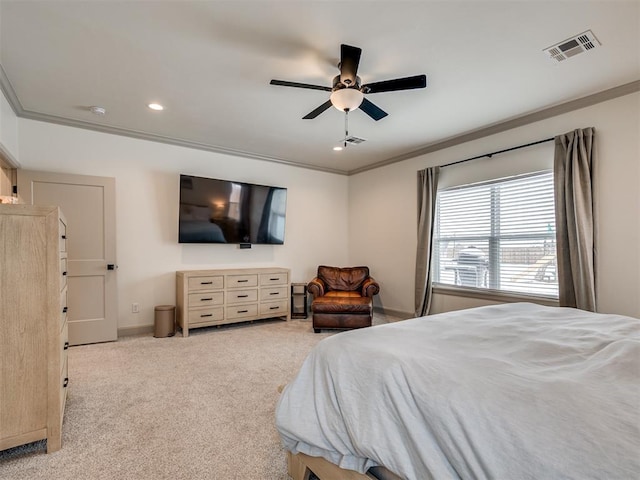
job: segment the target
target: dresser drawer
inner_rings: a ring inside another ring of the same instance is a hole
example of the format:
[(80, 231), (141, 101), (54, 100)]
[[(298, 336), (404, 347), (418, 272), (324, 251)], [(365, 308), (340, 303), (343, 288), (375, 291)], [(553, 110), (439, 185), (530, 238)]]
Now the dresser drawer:
[(272, 314), (274, 316), (280, 316), (288, 314), (288, 299), (274, 302), (266, 302), (260, 304), (260, 315)]
[(189, 308), (210, 306), (215, 305), (222, 305), (224, 302), (224, 295), (222, 291), (217, 292), (205, 292), (193, 293), (188, 295), (188, 302)]
[(237, 319), (247, 317), (253, 317), (257, 315), (258, 309), (257, 304), (253, 304), (249, 305), (242, 305), (226, 307), (226, 319)]
[(68, 324), (69, 323), (65, 322), (60, 337), (60, 346), (61, 372), (64, 367), (67, 358), (67, 354), (69, 346), (68, 337)]
[(288, 298), (287, 286), (281, 287), (272, 287), (262, 288), (260, 292), (260, 301), (266, 301), (275, 300)]
[(190, 292), (212, 290), (222, 289), (224, 286), (224, 277), (220, 275), (221, 276), (204, 276), (192, 277), (188, 279), (188, 289)]
[(256, 302), (258, 298), (258, 289), (247, 289), (245, 290), (234, 290), (226, 292), (226, 304), (232, 304), (247, 303)]
[(62, 290), (67, 284), (67, 258), (61, 258), (60, 261), (60, 289)]
[(191, 324), (206, 323), (218, 321), (222, 321), (224, 318), (224, 311), (223, 307), (213, 307), (204, 309), (190, 310), (188, 314), (189, 318), (189, 323)]
[(285, 271), (281, 273), (274, 273), (260, 274), (260, 285), (263, 286), (288, 284), (288, 275)]
[(248, 287), (253, 287), (257, 286), (258, 278), (257, 274), (249, 274), (245, 275), (227, 275), (227, 288)]
[(67, 289), (68, 288), (64, 287), (61, 293), (60, 300), (60, 329), (62, 329), (67, 320), (68, 315), (67, 296)]
[(60, 252), (65, 252), (67, 251), (67, 247), (66, 245), (67, 241), (66, 230), (66, 225), (62, 219), (59, 219), (59, 248)]
[(65, 357), (63, 364), (63, 366), (60, 378), (60, 414), (62, 418), (64, 412), (67, 394), (69, 381), (68, 374), (68, 363)]

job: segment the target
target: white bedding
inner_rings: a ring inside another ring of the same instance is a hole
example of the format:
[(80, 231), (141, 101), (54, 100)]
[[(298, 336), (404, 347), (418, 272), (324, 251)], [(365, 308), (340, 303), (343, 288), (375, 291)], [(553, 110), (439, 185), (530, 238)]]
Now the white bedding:
[(342, 467), (363, 472), (373, 465), (383, 465), (406, 480), (447, 479), (453, 478), (510, 480), (527, 479), (636, 479), (640, 477), (640, 320), (629, 317), (588, 313), (576, 309), (545, 307), (524, 303), (474, 308), (341, 333), (324, 339), (311, 351), (294, 381), (285, 388), (277, 406), (276, 424), (286, 449), (325, 458)]

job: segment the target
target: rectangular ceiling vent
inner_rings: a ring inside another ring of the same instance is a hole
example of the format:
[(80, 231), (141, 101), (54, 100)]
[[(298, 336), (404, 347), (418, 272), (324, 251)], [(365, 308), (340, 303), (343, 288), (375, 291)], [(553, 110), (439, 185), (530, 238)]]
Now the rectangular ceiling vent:
[(586, 31), (543, 50), (546, 54), (548, 52), (549, 58), (557, 62), (561, 62), (581, 53), (592, 50), (602, 45), (601, 44), (590, 29)]
[(344, 139), (344, 141), (348, 144), (355, 145), (360, 144), (366, 141), (367, 140), (357, 137), (353, 136), (349, 136)]

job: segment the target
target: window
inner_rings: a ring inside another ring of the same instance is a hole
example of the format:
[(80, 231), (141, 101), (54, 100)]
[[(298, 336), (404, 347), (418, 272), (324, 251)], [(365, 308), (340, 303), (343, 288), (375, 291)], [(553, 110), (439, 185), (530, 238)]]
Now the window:
[(556, 271), (555, 220), (552, 171), (505, 178), (498, 180), (444, 189), (438, 192), (434, 239), (434, 282), (449, 285), (558, 297)]

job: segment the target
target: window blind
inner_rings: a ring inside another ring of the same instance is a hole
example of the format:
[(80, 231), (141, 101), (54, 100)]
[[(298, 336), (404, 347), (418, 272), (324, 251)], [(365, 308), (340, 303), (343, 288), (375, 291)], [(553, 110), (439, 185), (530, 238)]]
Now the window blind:
[(434, 238), (434, 282), (472, 288), (558, 297), (556, 270), (555, 219), (552, 171), (544, 171), (486, 182), (444, 189), (438, 192)]

